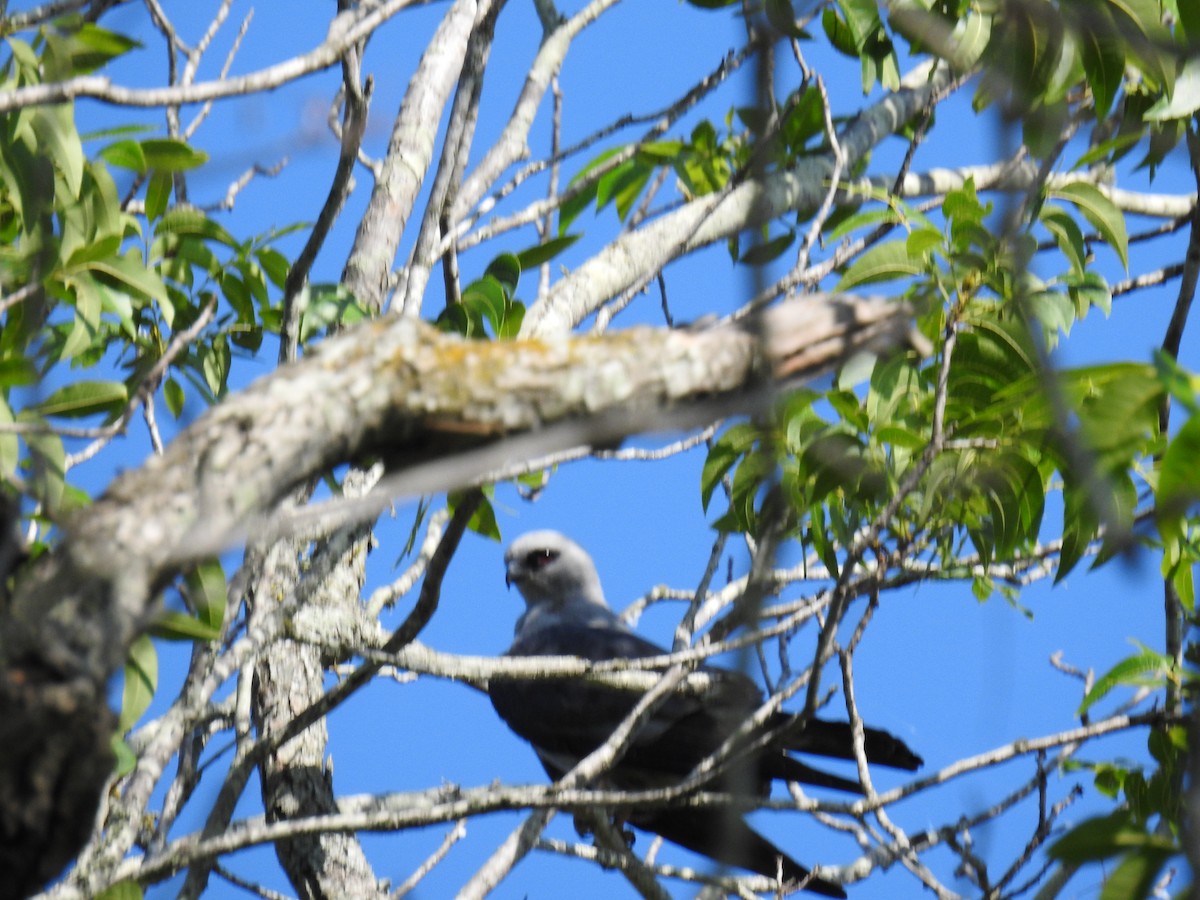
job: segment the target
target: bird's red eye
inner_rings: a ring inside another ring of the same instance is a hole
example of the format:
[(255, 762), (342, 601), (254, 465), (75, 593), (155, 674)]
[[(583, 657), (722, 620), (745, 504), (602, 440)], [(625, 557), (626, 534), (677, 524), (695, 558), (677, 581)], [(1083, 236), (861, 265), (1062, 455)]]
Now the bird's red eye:
[(533, 551), (526, 555), (525, 560), (526, 567), (531, 570), (538, 570), (543, 568), (557, 558), (559, 554), (555, 551), (547, 549)]

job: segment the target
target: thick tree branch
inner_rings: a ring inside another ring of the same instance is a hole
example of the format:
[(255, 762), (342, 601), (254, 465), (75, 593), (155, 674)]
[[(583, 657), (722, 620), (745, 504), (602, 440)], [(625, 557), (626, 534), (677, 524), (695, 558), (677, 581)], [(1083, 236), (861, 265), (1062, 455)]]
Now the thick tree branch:
[[(3, 725), (14, 732), (0, 759), (1, 789), (16, 797), (46, 794), (29, 772), (38, 771), (75, 794), (51, 805), (84, 825), (48, 865), (57, 870), (83, 839), (111, 763), (108, 736), (113, 725), (105, 694), (109, 678), (122, 665), (128, 644), (154, 620), (156, 593), (191, 562), (239, 533), (240, 523), (269, 512), (299, 482), (340, 463), (377, 457), (397, 469), (559, 422), (605, 416), (608, 442), (650, 425), (663, 412), (746, 396), (767, 377), (804, 378), (828, 368), (853, 349), (905, 340), (910, 328), (908, 308), (881, 298), (811, 297), (772, 309), (764, 321), (697, 331), (641, 329), (578, 339), (472, 342), (446, 336), (413, 319), (375, 321), (326, 341), (301, 361), (278, 370), (203, 415), (160, 455), (119, 477), (102, 497), (67, 523), (62, 544), (25, 573), (0, 619), (0, 701), (15, 712)], [(56, 831), (48, 809), (38, 814), (32, 800), (9, 807), (29, 810), (29, 820), (3, 822), (5, 840), (30, 854)], [(45, 705), (58, 710), (48, 733)], [(50, 745), (68, 751), (61, 758), (45, 752)], [(764, 349), (757, 336), (760, 330), (772, 335)], [(74, 738), (64, 722), (79, 722)], [(61, 780), (66, 766), (77, 783)], [(633, 413), (622, 429), (621, 413)]]
[[(342, 279), (344, 285), (364, 307), (374, 312), (381, 311), (388, 286), (388, 278), (401, 236), (411, 215), (435, 149), (436, 128), (430, 125), (439, 121), (463, 66), (468, 39), (474, 27), (479, 10), (476, 0), (456, 0), (435, 32), (409, 84), (393, 129), (391, 139), (366, 211), (361, 219)], [(490, 6), (490, 0), (484, 0), (484, 9)]]

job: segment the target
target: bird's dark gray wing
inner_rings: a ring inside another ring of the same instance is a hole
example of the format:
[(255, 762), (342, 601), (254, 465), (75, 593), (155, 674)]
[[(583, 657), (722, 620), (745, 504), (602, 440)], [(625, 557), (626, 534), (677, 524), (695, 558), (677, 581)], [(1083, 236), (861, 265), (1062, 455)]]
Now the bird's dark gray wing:
[[(582, 758), (602, 744), (639, 701), (642, 693), (572, 677), (548, 679), (493, 679), (488, 692), (498, 713), (515, 732), (533, 744), (538, 751), (565, 762)], [(712, 676), (712, 688), (703, 698), (681, 694), (672, 695), (659, 707), (630, 743), (621, 767), (631, 786), (645, 787), (651, 772), (657, 785), (679, 780), (722, 744), (725, 739), (761, 702), (761, 694), (752, 681), (739, 673), (708, 667), (701, 670)], [(527, 635), (519, 636), (507, 656), (570, 655), (592, 660), (633, 659), (667, 655), (666, 650), (618, 626), (602, 627), (565, 624), (544, 626)]]

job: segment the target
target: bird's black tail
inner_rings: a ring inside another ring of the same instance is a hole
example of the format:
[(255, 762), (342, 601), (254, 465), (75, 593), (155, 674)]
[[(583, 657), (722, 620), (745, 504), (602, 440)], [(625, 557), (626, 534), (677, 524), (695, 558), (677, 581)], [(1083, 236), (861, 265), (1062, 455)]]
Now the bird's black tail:
[[(788, 751), (809, 753), (834, 758), (854, 760), (852, 733), (849, 722), (843, 722), (781, 715), (771, 723), (780, 733), (782, 747)], [(868, 762), (913, 772), (923, 764), (923, 760), (898, 738), (887, 732), (872, 728), (864, 728), (864, 750)]]
[(793, 889), (804, 889), (826, 897), (846, 898), (846, 893), (839, 885), (816, 876), (751, 828), (737, 812), (731, 810), (691, 808), (687, 809), (670, 809), (646, 813), (631, 820), (633, 824), (704, 856), (729, 866), (745, 869), (772, 878), (782, 877), (784, 884)]
[[(790, 751), (848, 760), (854, 760), (852, 733), (849, 723), (807, 719), (781, 714), (769, 723), (768, 728), (775, 734), (768, 751), (764, 751), (759, 763), (762, 774), (768, 778), (796, 782), (853, 793), (864, 793), (859, 782), (813, 768), (788, 755)], [(864, 733), (864, 749), (868, 762), (911, 771), (920, 767), (924, 761), (895, 736), (877, 729), (865, 728)]]

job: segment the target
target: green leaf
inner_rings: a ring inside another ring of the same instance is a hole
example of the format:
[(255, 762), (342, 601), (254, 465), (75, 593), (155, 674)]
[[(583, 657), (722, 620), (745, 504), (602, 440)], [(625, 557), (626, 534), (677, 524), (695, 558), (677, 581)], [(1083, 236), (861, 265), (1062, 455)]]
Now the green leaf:
[(641, 161), (635, 156), (606, 173), (599, 180), (597, 194), (597, 207), (602, 210), (609, 202), (615, 201), (619, 219), (623, 221), (648, 182), (655, 168)]
[[(468, 313), (474, 317), (481, 323), (485, 320), (491, 325), (493, 333), (497, 333), (504, 317), (506, 298), (504, 288), (496, 279), (486, 274), (483, 278), (472, 283), (463, 291), (461, 303)], [(480, 337), (484, 336), (481, 329)]]
[[(489, 494), (491, 489), (485, 489), (485, 495), (467, 525), (468, 529), (494, 541), (501, 541), (501, 534)], [(447, 505), (452, 513), (463, 499), (464, 492), (453, 492), (447, 496)]]
[(1200, 499), (1200, 414), (1193, 414), (1183, 425), (1169, 443), (1161, 461), (1156, 492), (1156, 515), (1159, 531), (1165, 541), (1182, 540), (1184, 517), (1189, 507)]
[(1089, 2), (1082, 5), (1087, 14), (1080, 19), (1083, 25), (1075, 35), (1080, 45), (1082, 61), (1087, 85), (1091, 90), (1094, 98), (1097, 117), (1102, 118), (1107, 115), (1120, 88), (1124, 75), (1126, 58), (1124, 42), (1118, 35), (1116, 25), (1105, 4), (1101, 2)]
[(1068, 335), (1075, 320), (1075, 303), (1067, 294), (1055, 291), (1040, 291), (1025, 297), (1025, 310), (1042, 325), (1047, 343), (1052, 347), (1056, 345), (1059, 332)]
[(135, 639), (130, 646), (124, 670), (124, 683), (122, 704), (118, 725), (118, 733), (125, 734), (133, 727), (149, 707), (157, 687), (158, 670), (157, 655), (153, 644), (148, 636), (142, 635)]
[(501, 286), (506, 300), (510, 300), (515, 293), (522, 269), (521, 264), (517, 256), (510, 253), (504, 253), (492, 260), (485, 271), (485, 276), (491, 276)]
[(1136, 852), (1125, 855), (1119, 865), (1105, 880), (1104, 885), (1100, 893), (1099, 900), (1132, 900), (1151, 897), (1153, 888), (1159, 873), (1169, 858), (1176, 853), (1172, 850), (1145, 848)]
[(43, 416), (80, 417), (101, 413), (115, 413), (123, 409), (128, 399), (128, 391), (125, 383), (113, 381), (81, 381), (60, 388), (43, 401), (32, 407)]
[(300, 343), (306, 343), (329, 327), (351, 325), (367, 317), (367, 313), (358, 302), (356, 297), (341, 284), (320, 283), (310, 285), (303, 295), (303, 309), (299, 334)]
[[(1077, 709), (1077, 714), (1082, 714), (1116, 687), (1122, 685), (1137, 685), (1158, 683), (1173, 670), (1173, 663), (1169, 657), (1142, 646), (1142, 651), (1119, 662), (1095, 683)], [(1147, 674), (1152, 672), (1154, 677), (1148, 679)]]
[(838, 4), (845, 18), (846, 23), (853, 37), (855, 49), (861, 52), (866, 46), (868, 41), (882, 27), (877, 4), (872, 0), (838, 0)]
[(147, 268), (131, 255), (111, 257), (87, 263), (87, 270), (131, 291), (164, 304), (168, 303), (168, 296), (165, 284), (156, 272)]
[(595, 201), (597, 194), (598, 186), (596, 181), (591, 181), (563, 202), (558, 211), (559, 220), (558, 231), (560, 237), (564, 236), (577, 217)]
[(136, 881), (123, 881), (109, 887), (97, 895), (96, 900), (142, 900), (144, 894), (141, 887)]
[(942, 248), (944, 242), (944, 238), (941, 232), (931, 227), (922, 227), (913, 230), (908, 235), (905, 242), (905, 248), (908, 255), (912, 258), (925, 259), (933, 250)]
[[(48, 432), (41, 433), (29, 432), (24, 435), (25, 442), (30, 452), (35, 494), (52, 517), (60, 512), (65, 488), (65, 451), (62, 440), (58, 435)], [(24, 410), (17, 416), (18, 422), (43, 423), (41, 417), (29, 410)]]
[(291, 267), (291, 263), (286, 256), (273, 248), (263, 247), (256, 251), (256, 256), (266, 275), (277, 288), (283, 289), (286, 285), (287, 278)]
[[(20, 444), (18, 436), (15, 432), (0, 431), (0, 474), (9, 475), (15, 473), (19, 460)], [(14, 424), (15, 420), (11, 407), (5, 397), (4, 392), (0, 392), (0, 425)]]
[(51, 160), (62, 177), (70, 198), (78, 199), (82, 185), (85, 160), (82, 145), (74, 124), (73, 108), (71, 104), (57, 104), (36, 109), (31, 120), (31, 126), (38, 139), (40, 152)]
[(1047, 849), (1050, 858), (1076, 864), (1108, 858), (1127, 848), (1130, 835), (1137, 835), (1136, 830), (1131, 827), (1128, 810), (1118, 810), (1109, 815), (1087, 819), (1076, 826)]
[(1161, 121), (1187, 119), (1200, 108), (1200, 58), (1193, 55), (1184, 59), (1183, 68), (1176, 79), (1173, 91), (1169, 97), (1165, 95), (1145, 113), (1145, 120), (1150, 121)]
[[(137, 759), (132, 750), (121, 736), (115, 734), (110, 737), (110, 744), (115, 760), (115, 773), (119, 778), (131, 773), (136, 765)], [(106, 896), (101, 893), (101, 897)]]
[(994, 583), (991, 578), (983, 576), (976, 576), (972, 581), (972, 592), (977, 601), (981, 603), (986, 602), (994, 591), (995, 587)]
[(510, 339), (518, 337), (526, 310), (524, 304), (514, 301), (506, 304), (504, 317), (496, 336), (501, 339)]
[(1064, 511), (1064, 519), (1062, 543), (1058, 564), (1054, 579), (1056, 584), (1066, 577), (1087, 551), (1098, 529), (1098, 522), (1086, 487), (1080, 487), (1072, 483), (1067, 483), (1063, 489)]
[(70, 52), (72, 70), (76, 74), (85, 74), (93, 71), (135, 48), (142, 47), (141, 43), (126, 36), (103, 28), (89, 22), (82, 22), (71, 35)]
[(184, 389), (174, 377), (167, 377), (163, 387), (164, 398), (168, 409), (177, 421), (182, 415), (186, 399)]
[(727, 472), (731, 469), (738, 459), (751, 450), (761, 433), (758, 427), (750, 423), (739, 423), (726, 430), (714, 444), (707, 457), (703, 466), (701, 476), (702, 507), (706, 512), (712, 495)]
[(675, 161), (687, 147), (682, 141), (674, 140), (652, 141), (637, 145), (637, 156), (648, 164), (654, 165), (669, 164)]
[(125, 139), (113, 143), (101, 149), (98, 154), (111, 165), (138, 173), (143, 174), (147, 171), (146, 160), (140, 143), (130, 139)]
[(1082, 232), (1073, 218), (1060, 208), (1047, 204), (1040, 209), (1039, 218), (1043, 224), (1054, 237), (1060, 249), (1068, 259), (1073, 269), (1081, 275), (1085, 273), (1087, 255)]
[(905, 428), (894, 426), (887, 426), (876, 431), (876, 439), (879, 443), (890, 446), (905, 448), (911, 450), (923, 450), (929, 443), (929, 437)]
[(214, 398), (219, 398), (223, 396), (226, 389), (231, 357), (227, 341), (224, 335), (219, 334), (213, 339), (212, 343), (201, 348), (199, 353), (200, 369), (208, 389)]
[(841, 18), (832, 6), (827, 6), (822, 12), (822, 27), (833, 48), (844, 55), (857, 60), (859, 56), (859, 50), (855, 42), (855, 36), (845, 20)]
[(238, 249), (238, 243), (222, 226), (205, 215), (201, 210), (188, 206), (178, 206), (165, 213), (155, 227), (155, 235), (167, 234), (188, 235), (196, 236), (215, 241), (233, 249)]
[(170, 173), (159, 170), (153, 170), (147, 185), (145, 204), (146, 216), (152, 222), (161, 217), (167, 208), (171, 192), (173, 188), (173, 180)]
[(545, 263), (567, 249), (579, 240), (581, 233), (575, 233), (552, 238), (542, 243), (526, 249), (516, 255), (522, 271), (527, 271)]
[(185, 576), (185, 584), (187, 588), (187, 596), (201, 624), (218, 633), (222, 626), (227, 605), (227, 581), (220, 561), (215, 559), (198, 565)]
[(1048, 196), (1062, 199), (1076, 206), (1118, 255), (1124, 267), (1128, 270), (1128, 240), (1124, 217), (1119, 208), (1094, 185), (1084, 182), (1076, 182), (1047, 190)]
[(220, 629), (211, 626), (194, 617), (181, 612), (171, 610), (163, 612), (150, 626), (149, 631), (153, 637), (173, 641), (199, 641), (208, 642), (220, 638)]
[(877, 245), (864, 253), (845, 271), (834, 290), (838, 292), (848, 291), (861, 285), (915, 276), (924, 272), (924, 264), (920, 257), (915, 257), (908, 252), (906, 241), (898, 240)]
[(767, 264), (777, 258), (791, 246), (795, 239), (795, 232), (789, 228), (785, 233), (752, 246), (742, 255), (739, 261), (744, 264), (754, 266)]
[(1182, 564), (1178, 566), (1170, 578), (1183, 608), (1190, 613), (1194, 613), (1196, 608), (1194, 573), (1192, 565)]
[(186, 142), (171, 138), (153, 138), (140, 141), (147, 167), (163, 173), (172, 173), (191, 170), (207, 162), (208, 154), (190, 147)]

